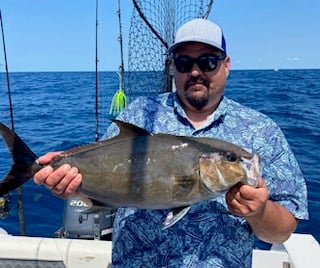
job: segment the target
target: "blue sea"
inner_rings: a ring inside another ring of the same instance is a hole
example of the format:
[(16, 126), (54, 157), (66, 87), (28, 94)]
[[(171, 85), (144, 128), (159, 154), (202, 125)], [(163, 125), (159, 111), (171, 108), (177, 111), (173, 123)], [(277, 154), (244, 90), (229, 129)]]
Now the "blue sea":
[[(320, 181), (319, 177), (320, 157), (320, 70), (309, 70), (233, 70), (229, 76), (226, 91), (227, 96), (237, 101), (260, 111), (268, 115), (277, 122), (284, 132), (299, 162), (306, 179), (308, 189), (310, 220), (300, 222), (297, 232), (313, 234), (320, 242)], [(49, 151), (58, 150), (64, 150), (81, 144), (94, 142), (96, 133), (96, 119), (95, 72), (48, 72), (44, 73), (9, 73), (15, 130), (19, 135), (32, 149), (39, 156)], [(52, 237), (55, 231), (61, 227), (64, 201), (54, 196), (42, 186), (36, 186), (31, 179), (23, 187), (23, 205), (26, 231), (26, 235)], [(116, 72), (100, 72), (99, 76), (98, 103), (98, 128), (100, 137), (110, 123), (109, 109), (112, 97), (119, 85), (118, 77)], [(10, 234), (19, 235), (20, 229), (17, 206), (17, 195), (14, 191), (12, 199), (10, 213), (6, 219), (0, 219), (0, 227), (6, 229)], [(0, 120), (11, 127), (6, 75), (0, 72)], [(2, 139), (0, 139), (0, 178), (4, 177), (11, 165), (10, 155)], [(150, 81), (150, 86), (140, 88), (140, 92), (129, 92), (129, 100), (141, 94), (154, 94), (157, 90)], [(142, 74), (139, 79), (144, 79)]]

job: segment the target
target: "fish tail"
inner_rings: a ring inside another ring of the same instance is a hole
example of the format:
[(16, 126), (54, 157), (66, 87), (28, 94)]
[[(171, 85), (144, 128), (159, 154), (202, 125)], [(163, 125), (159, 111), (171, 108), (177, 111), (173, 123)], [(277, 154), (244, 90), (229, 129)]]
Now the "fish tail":
[(0, 133), (5, 141), (10, 152), (12, 157), (13, 163), (9, 172), (4, 179), (0, 181), (0, 198), (12, 190), (20, 186), (29, 179), (32, 178), (35, 172), (34, 165), (37, 165), (40, 170), (40, 166), (36, 162), (37, 157), (21, 139), (18, 135), (4, 124), (0, 123)]

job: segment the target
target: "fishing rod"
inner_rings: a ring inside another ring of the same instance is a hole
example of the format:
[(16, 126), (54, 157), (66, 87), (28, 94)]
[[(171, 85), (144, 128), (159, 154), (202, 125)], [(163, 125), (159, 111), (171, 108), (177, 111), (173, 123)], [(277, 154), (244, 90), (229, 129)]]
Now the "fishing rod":
[(10, 113), (11, 125), (12, 130), (14, 131), (14, 124), (13, 115), (12, 100), (11, 95), (10, 84), (7, 60), (6, 49), (5, 43), (4, 30), (1, 11), (0, 9), (0, 14), (1, 30), (2, 34), (3, 48), (4, 52), (5, 66), (6, 71), (7, 85), (8, 90), (9, 106)]
[(118, 40), (120, 44), (121, 62), (119, 68), (118, 74), (119, 82), (119, 88), (113, 96), (110, 108), (109, 113), (115, 115), (119, 114), (126, 106), (127, 102), (127, 98), (125, 93), (124, 82), (124, 69), (123, 48), (122, 28), (121, 17), (121, 7), (120, 0), (118, 0), (118, 11), (117, 11), (119, 27), (119, 35)]
[(121, 87), (124, 91), (124, 65), (123, 48), (123, 44), (122, 31), (121, 14), (121, 7), (120, 0), (118, 0), (118, 14), (119, 32), (119, 38), (118, 38), (120, 45), (120, 49), (121, 63), (119, 67), (119, 72), (121, 77), (120, 84), (120, 89)]
[(95, 108), (96, 122), (96, 126), (95, 141), (98, 141), (99, 139), (99, 120), (98, 107), (99, 104), (98, 97), (99, 99), (98, 94), (99, 90), (98, 89), (98, 61), (99, 63), (98, 56), (98, 0), (96, 0), (96, 21), (95, 44), (95, 56), (96, 54), (95, 61), (95, 75), (96, 79), (95, 84), (96, 82), (95, 93)]
[[(3, 23), (1, 11), (0, 9), (0, 22), (1, 26), (2, 38), (4, 54), (5, 64), (7, 83), (9, 106), (10, 113), (11, 125), (12, 130), (14, 131), (14, 125), (13, 108), (11, 94), (9, 75), (7, 60), (7, 55), (6, 53), (5, 40)], [(17, 191), (18, 201), (18, 211), (20, 227), (20, 231), (22, 235), (26, 235), (25, 228), (24, 212), (23, 207), (22, 188), (18, 187), (16, 191)], [(1, 212), (1, 217), (5, 217), (8, 215), (10, 207), (9, 205), (11, 200), (11, 193), (4, 198), (0, 200), (0, 207), (1, 207), (6, 210), (2, 211)]]

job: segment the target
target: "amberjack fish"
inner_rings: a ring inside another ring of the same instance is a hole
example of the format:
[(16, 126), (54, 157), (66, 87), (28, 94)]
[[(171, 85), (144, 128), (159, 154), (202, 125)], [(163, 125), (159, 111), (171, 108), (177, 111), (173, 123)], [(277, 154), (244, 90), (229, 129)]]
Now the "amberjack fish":
[[(66, 151), (49, 164), (55, 169), (65, 163), (78, 167), (82, 177), (82, 183), (78, 191), (94, 202), (110, 207), (135, 207), (145, 209), (163, 209), (187, 207), (197, 202), (215, 198), (240, 181), (248, 185), (257, 186), (260, 175), (260, 160), (258, 155), (250, 153), (238, 146), (224, 141), (211, 138), (202, 138), (149, 133), (142, 128), (117, 120), (113, 120), (119, 128), (119, 134), (113, 138), (74, 148)], [(36, 161), (37, 157), (19, 137), (19, 136), (6, 126), (0, 122), (0, 131), (12, 155), (13, 163), (10, 171), (0, 183), (0, 196), (4, 195), (33, 177), (35, 173), (43, 167)]]

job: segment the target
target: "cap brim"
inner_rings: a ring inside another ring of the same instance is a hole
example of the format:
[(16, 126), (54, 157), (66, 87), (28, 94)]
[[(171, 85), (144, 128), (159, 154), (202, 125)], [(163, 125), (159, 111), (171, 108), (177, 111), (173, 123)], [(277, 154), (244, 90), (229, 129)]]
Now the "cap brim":
[(203, 41), (197, 40), (185, 40), (187, 41), (182, 41), (171, 45), (168, 49), (169, 54), (174, 53), (174, 52), (177, 48), (187, 43), (195, 42), (205, 44), (213, 47), (223, 52), (225, 52), (225, 51), (222, 47), (217, 45), (218, 44), (215, 44), (208, 42), (201, 40)]

